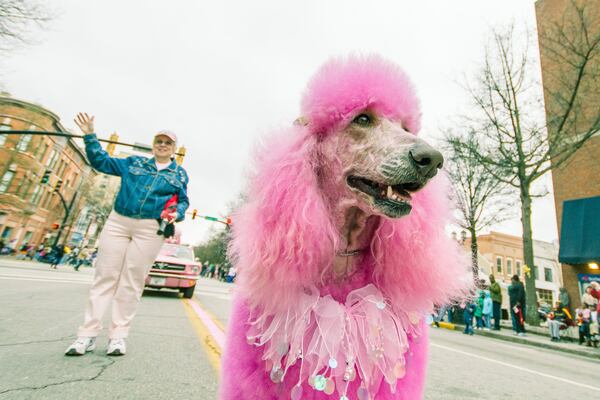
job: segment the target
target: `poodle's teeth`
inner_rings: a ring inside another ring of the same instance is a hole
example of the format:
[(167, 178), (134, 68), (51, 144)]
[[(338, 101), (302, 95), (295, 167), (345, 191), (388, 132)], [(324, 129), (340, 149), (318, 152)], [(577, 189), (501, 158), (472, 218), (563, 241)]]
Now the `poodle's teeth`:
[(391, 186), (388, 185), (387, 188), (387, 196), (388, 198), (393, 196), (394, 194)]

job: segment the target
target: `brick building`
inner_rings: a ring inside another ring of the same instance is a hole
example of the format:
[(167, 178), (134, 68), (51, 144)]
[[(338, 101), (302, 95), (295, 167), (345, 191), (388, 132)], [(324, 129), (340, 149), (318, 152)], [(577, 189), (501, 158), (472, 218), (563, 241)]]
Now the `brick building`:
[[(557, 224), (560, 236), (560, 257), (564, 284), (572, 300), (572, 304), (577, 305), (585, 286), (591, 280), (600, 281), (600, 229), (596, 226), (600, 220), (600, 134), (597, 130), (595, 135), (566, 163), (552, 169)], [(579, 19), (571, 0), (537, 0), (536, 11), (540, 49), (542, 76), (547, 120), (551, 121), (556, 115), (559, 108), (553, 94), (560, 88), (559, 84), (566, 73), (564, 69), (567, 63), (558, 61), (556, 55), (551, 53), (547, 46), (553, 39), (552, 27), (556, 24), (564, 24), (572, 31), (577, 30), (575, 37), (582, 37), (576, 24)], [(578, 135), (597, 126), (600, 113), (600, 78), (581, 81), (581, 91), (582, 97), (577, 109), (577, 131), (569, 131), (569, 135)], [(590, 1), (576, 0), (576, 4), (584, 6), (589, 38), (597, 38), (600, 34), (600, 1)], [(595, 57), (590, 63), (588, 72), (600, 71), (600, 57)], [(553, 133), (551, 128), (548, 133), (551, 139)]]
[[(25, 135), (1, 134), (7, 130), (26, 130), (66, 132), (57, 115), (40, 106), (13, 98), (3, 93), (0, 97), (0, 237), (4, 243), (16, 248), (25, 243), (38, 245), (58, 232), (52, 229), (52, 223), (62, 224), (64, 212), (59, 196), (52, 192), (58, 180), (62, 180), (61, 193), (68, 203), (78, 193), (73, 204), (71, 216), (76, 218), (85, 204), (84, 195), (90, 188), (89, 184), (97, 174), (90, 166), (83, 152), (70, 138), (42, 135)], [(49, 185), (40, 184), (42, 176), (46, 170), (51, 170)], [(66, 226), (62, 236), (66, 241), (71, 233), (70, 227)]]

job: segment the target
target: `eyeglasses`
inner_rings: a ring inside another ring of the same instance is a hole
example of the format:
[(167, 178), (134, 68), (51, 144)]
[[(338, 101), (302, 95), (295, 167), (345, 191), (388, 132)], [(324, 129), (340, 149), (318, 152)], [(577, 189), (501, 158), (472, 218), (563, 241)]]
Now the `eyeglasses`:
[(160, 140), (156, 140), (155, 139), (154, 144), (163, 145), (161, 144), (167, 145), (171, 145), (174, 143), (171, 141), (165, 141), (158, 139)]

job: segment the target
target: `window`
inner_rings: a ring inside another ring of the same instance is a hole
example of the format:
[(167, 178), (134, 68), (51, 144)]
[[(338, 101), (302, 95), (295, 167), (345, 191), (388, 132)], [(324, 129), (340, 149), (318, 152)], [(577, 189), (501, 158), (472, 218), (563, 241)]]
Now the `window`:
[(9, 118), (4, 118), (2, 122), (0, 122), (0, 131), (5, 131), (12, 130), (11, 121), (11, 119)]
[(40, 199), (42, 192), (41, 188), (41, 184), (38, 184), (34, 190), (30, 199), (30, 201), (33, 205), (37, 205)]
[(544, 268), (544, 277), (545, 281), (550, 282), (552, 282), (553, 278), (552, 273), (552, 269), (550, 268)]
[(549, 305), (553, 305), (553, 295), (551, 290), (542, 289), (538, 289), (536, 290), (540, 304), (545, 303)]
[(533, 268), (534, 275), (534, 279), (537, 280), (539, 279), (539, 273), (538, 268), (539, 267), (535, 266)]
[(510, 277), (511, 276), (513, 275), (512, 268), (512, 259), (507, 259), (506, 262), (507, 273)]
[(42, 202), (42, 208), (44, 208), (49, 209), (50, 204), (53, 197), (52, 192), (46, 192), (46, 196)]
[(46, 166), (51, 169), (53, 168), (57, 160), (58, 154), (56, 150), (52, 150), (52, 151), (46, 163)]
[(13, 229), (12, 227), (5, 227), (4, 231), (3, 231), (1, 236), (0, 238), (5, 241), (7, 241), (11, 236)]
[(15, 172), (11, 170), (7, 170), (3, 176), (0, 182), (0, 193), (6, 193), (15, 175)]
[(22, 241), (23, 244), (28, 243), (31, 239), (32, 235), (33, 237), (33, 232), (31, 231), (27, 231)]
[(516, 272), (515, 273), (520, 276), (521, 276), (521, 262), (520, 260), (516, 260), (515, 263)]
[(38, 148), (38, 150), (36, 154), (36, 156), (39, 156), (39, 160), (42, 161), (45, 155), (48, 148), (48, 144), (46, 143), (42, 143)]
[[(10, 125), (11, 119), (9, 118), (4, 118), (2, 122), (0, 122), (0, 131), (5, 131), (12, 130), (12, 128), (11, 123)], [(4, 145), (6, 141), (7, 135), (5, 134), (0, 134), (0, 146)]]
[(27, 179), (24, 173), (23, 175), (22, 175), (16, 190), (15, 189), (15, 194), (18, 195), (21, 193), (21, 190), (26, 182)]
[(502, 257), (497, 257), (496, 262), (497, 267), (497, 271), (498, 273), (502, 273)]
[(21, 198), (24, 199), (28, 196), (30, 187), (31, 187), (32, 181), (29, 179), (28, 178), (23, 188), (23, 190), (21, 190)]
[(29, 144), (30, 143), (32, 139), (32, 135), (28, 134), (21, 136), (18, 143), (16, 147), (18, 151), (23, 151), (23, 152), (27, 151)]
[(64, 172), (64, 167), (66, 166), (65, 162), (62, 160), (60, 160), (58, 168), (56, 174), (59, 178), (63, 178), (61, 177), (63, 170)]

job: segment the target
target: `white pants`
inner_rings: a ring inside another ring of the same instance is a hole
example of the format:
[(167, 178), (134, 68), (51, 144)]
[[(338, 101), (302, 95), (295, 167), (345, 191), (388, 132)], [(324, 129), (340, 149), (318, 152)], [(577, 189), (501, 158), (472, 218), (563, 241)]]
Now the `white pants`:
[(130, 323), (134, 316), (144, 288), (145, 279), (159, 252), (165, 237), (157, 234), (158, 222), (153, 219), (137, 219), (126, 217), (112, 211), (104, 227), (99, 240), (98, 256), (95, 265), (95, 272), (94, 281), (89, 293), (89, 301), (85, 312), (83, 325), (79, 327), (78, 336), (91, 337), (96, 337), (102, 329), (102, 318), (108, 306), (112, 301), (112, 321), (109, 331), (109, 338), (116, 339), (127, 337)]

